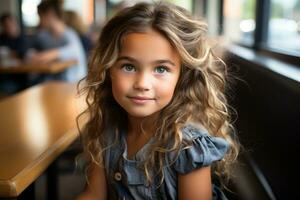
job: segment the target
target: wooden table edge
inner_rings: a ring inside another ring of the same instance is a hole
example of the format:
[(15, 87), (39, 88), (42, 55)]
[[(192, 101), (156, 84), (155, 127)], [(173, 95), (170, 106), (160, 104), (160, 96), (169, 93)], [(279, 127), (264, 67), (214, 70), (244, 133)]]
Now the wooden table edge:
[[(59, 139), (56, 143), (52, 145), (50, 149), (49, 149), (38, 157), (35, 163), (30, 165), (25, 168), (19, 173), (16, 176), (9, 180), (0, 180), (0, 184), (1, 188), (6, 188), (6, 190), (1, 191), (0, 197), (16, 197), (20, 195), (32, 182), (37, 179), (58, 156), (76, 139), (79, 134), (77, 130), (77, 127), (73, 127), (71, 130), (67, 131), (65, 135)], [(29, 173), (32, 178), (31, 181), (27, 179), (29, 178), (22, 179), (22, 175), (23, 177), (27, 175), (28, 175)], [(44, 163), (41, 165), (39, 164)]]
[[(61, 63), (57, 62), (52, 63), (48, 64), (40, 64), (45, 66), (41, 67), (39, 67), (33, 66), (38, 64), (31, 65), (29, 64), (25, 64), (22, 68), (13, 66), (9, 67), (1, 67), (0, 70), (0, 74), (13, 73), (19, 74), (20, 73), (48, 73), (52, 74), (60, 72), (66, 68), (69, 68), (63, 66), (71, 66), (77, 64), (78, 62), (77, 60), (71, 59), (73, 60), (61, 61)], [(31, 72), (27, 69), (31, 69), (34, 68), (34, 72)], [(50, 66), (53, 65), (55, 66)]]

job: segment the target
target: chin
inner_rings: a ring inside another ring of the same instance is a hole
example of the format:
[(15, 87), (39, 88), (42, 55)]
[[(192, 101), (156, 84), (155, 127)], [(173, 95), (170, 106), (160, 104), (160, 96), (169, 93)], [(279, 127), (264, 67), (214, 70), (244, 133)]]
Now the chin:
[(128, 112), (129, 115), (133, 117), (140, 118), (144, 118), (150, 116), (152, 116), (150, 115), (154, 113), (142, 113), (132, 112)]
[(149, 112), (148, 110), (148, 112), (144, 110), (138, 110), (140, 111), (132, 110), (126, 110), (126, 111), (130, 116), (134, 117), (143, 118), (148, 117), (154, 114), (155, 113), (157, 112), (151, 112), (151, 111)]

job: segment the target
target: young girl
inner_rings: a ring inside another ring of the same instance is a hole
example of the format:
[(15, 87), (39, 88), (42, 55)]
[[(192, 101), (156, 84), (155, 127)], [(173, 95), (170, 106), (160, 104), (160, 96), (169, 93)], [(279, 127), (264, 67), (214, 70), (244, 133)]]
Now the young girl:
[(204, 22), (196, 20), (184, 9), (171, 4), (163, 3), (152, 4), (142, 3), (123, 10), (105, 24), (97, 46), (91, 58), (89, 73), (85, 80), (86, 85), (88, 108), (86, 112), (91, 118), (86, 125), (84, 134), (85, 150), (90, 158), (90, 164), (88, 168), (88, 183), (85, 190), (78, 199), (180, 199), (193, 200), (226, 199), (222, 192), (212, 183), (214, 177), (219, 177), (221, 181), (228, 177), (231, 164), (236, 159), (239, 147), (234, 139), (224, 92), (225, 88), (225, 68), (221, 60), (216, 57), (208, 45), (205, 35), (207, 27)]

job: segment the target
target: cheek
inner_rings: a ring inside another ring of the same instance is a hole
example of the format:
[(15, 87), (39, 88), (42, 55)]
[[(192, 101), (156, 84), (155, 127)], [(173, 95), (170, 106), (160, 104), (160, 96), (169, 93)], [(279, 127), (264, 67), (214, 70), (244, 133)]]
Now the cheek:
[(155, 90), (159, 92), (158, 95), (159, 95), (161, 100), (170, 102), (171, 100), (172, 99), (175, 88), (176, 87), (177, 79), (173, 79), (175, 80), (170, 80), (166, 83), (165, 84), (161, 84), (157, 85), (157, 90)]
[(122, 76), (121, 76), (117, 73), (112, 73), (111, 79), (112, 85), (112, 91), (115, 98), (125, 93), (126, 92), (127, 92), (129, 86), (128, 85), (128, 80)]
[(116, 94), (120, 93), (123, 89), (122, 88), (122, 84), (120, 84), (120, 82), (113, 80), (112, 81), (112, 90), (114, 94)]
[(120, 95), (121, 95), (123, 90), (124, 90), (122, 86), (123, 85), (119, 83), (121, 82), (116, 81), (112, 81), (112, 92), (115, 99), (116, 100), (118, 100)]

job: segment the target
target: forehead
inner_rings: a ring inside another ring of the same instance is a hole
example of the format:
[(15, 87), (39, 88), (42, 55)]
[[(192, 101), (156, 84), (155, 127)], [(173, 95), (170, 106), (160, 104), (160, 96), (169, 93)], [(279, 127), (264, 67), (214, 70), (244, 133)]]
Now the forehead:
[(145, 60), (149, 59), (153, 60), (154, 59), (159, 59), (163, 58), (165, 59), (180, 60), (177, 51), (173, 47), (169, 41), (159, 32), (152, 29), (149, 29), (148, 31), (135, 33), (130, 33), (122, 37), (121, 43), (120, 56), (129, 56), (134, 57), (137, 59)]

